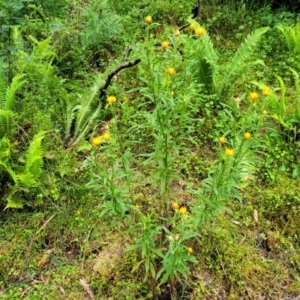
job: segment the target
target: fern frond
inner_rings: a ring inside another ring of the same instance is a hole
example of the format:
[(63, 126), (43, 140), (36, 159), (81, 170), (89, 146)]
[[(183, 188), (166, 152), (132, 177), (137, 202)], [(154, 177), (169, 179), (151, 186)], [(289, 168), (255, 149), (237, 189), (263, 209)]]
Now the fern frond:
[(295, 51), (296, 53), (300, 53), (300, 22), (299, 22), (294, 26), (295, 36), (295, 43), (296, 43), (295, 47)]
[(14, 117), (14, 113), (12, 111), (8, 110), (6, 110), (0, 109), (0, 138), (7, 134), (9, 134), (10, 130), (10, 120)]
[(97, 83), (95, 83), (87, 97), (83, 97), (83, 102), (80, 107), (77, 113), (75, 131), (74, 137), (77, 137), (80, 133), (86, 126), (88, 123), (92, 113), (92, 107), (98, 100), (98, 96), (100, 88), (100, 85)]
[(299, 75), (294, 69), (290, 68), (290, 69), (294, 76), (295, 84), (296, 93), (295, 98), (295, 117), (300, 119), (300, 88), (299, 79)]
[(189, 53), (190, 54), (189, 58), (190, 62), (189, 67), (190, 67), (190, 71), (198, 82), (198, 83), (203, 84), (206, 91), (210, 94), (214, 93), (215, 87), (215, 78), (217, 71), (217, 66), (218, 56), (215, 50), (208, 34), (207, 34), (198, 40), (190, 46)]
[(7, 88), (5, 82), (5, 81), (2, 74), (0, 74), (0, 109), (4, 109), (5, 108), (6, 96), (6, 92)]
[(233, 84), (237, 77), (237, 75), (243, 72), (247, 66), (247, 62), (251, 57), (258, 43), (263, 35), (268, 31), (269, 27), (263, 27), (255, 30), (252, 34), (248, 35), (235, 54), (231, 61), (228, 65), (224, 74), (223, 79), (223, 83), (220, 95), (225, 88)]
[(40, 132), (34, 136), (27, 151), (25, 168), (24, 169), (24, 174), (20, 175), (19, 174), (19, 178), (26, 187), (28, 187), (33, 186), (38, 178), (42, 172), (43, 162), (43, 151), (41, 146), (42, 140), (47, 132), (43, 131), (41, 132)]
[(290, 52), (294, 52), (293, 51), (295, 47), (295, 40), (294, 33), (292, 27), (290, 27), (278, 25), (279, 26), (276, 26), (279, 31), (281, 32), (285, 39), (285, 42), (287, 47)]
[(4, 210), (8, 208), (23, 208), (25, 201), (22, 197), (20, 197), (17, 195), (9, 195), (6, 199), (7, 203), (4, 209)]
[(13, 110), (13, 108), (15, 101), (15, 97), (17, 90), (27, 81), (21, 79), (26, 75), (22, 74), (18, 74), (13, 78), (12, 82), (8, 88), (7, 89), (6, 94), (5, 109), (8, 110)]

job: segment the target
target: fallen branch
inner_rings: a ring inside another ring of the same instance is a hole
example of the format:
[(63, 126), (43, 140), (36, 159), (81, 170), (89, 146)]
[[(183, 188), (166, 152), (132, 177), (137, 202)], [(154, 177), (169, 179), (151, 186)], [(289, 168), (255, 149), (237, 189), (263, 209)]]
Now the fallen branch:
[[(197, 7), (193, 9), (194, 18), (192, 19), (196, 20), (197, 20), (197, 19), (200, 15), (200, 11), (201, 5), (200, 7), (201, 3), (200, 4), (201, 0), (198, 0), (198, 4)], [(190, 23), (186, 23), (188, 24), (183, 25), (177, 29), (180, 31), (184, 29), (190, 25)]]
[(26, 261), (29, 257), (30, 251), (33, 243), (36, 237), (47, 225), (56, 215), (56, 213), (55, 213), (46, 221), (45, 222), (37, 232), (35, 233), (30, 242), (28, 249), (27, 248)]
[[(104, 84), (100, 89), (100, 97), (99, 95), (100, 100), (102, 100), (106, 94), (106, 90), (109, 86), (114, 76), (118, 74), (121, 70), (133, 67), (134, 66), (141, 62), (140, 58), (136, 59), (136, 60), (125, 63), (123, 63), (120, 65), (118, 67), (108, 74), (107, 78)], [(129, 51), (128, 55), (129, 55), (131, 50), (130, 51), (128, 50)]]

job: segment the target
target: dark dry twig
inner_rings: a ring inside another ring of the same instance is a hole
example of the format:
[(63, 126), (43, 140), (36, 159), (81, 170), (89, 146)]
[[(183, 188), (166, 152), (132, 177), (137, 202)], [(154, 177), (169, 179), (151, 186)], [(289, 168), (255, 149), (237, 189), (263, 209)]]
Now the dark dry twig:
[[(195, 17), (192, 19), (196, 20), (197, 20), (197, 19), (200, 15), (200, 9), (201, 11), (200, 7), (201, 3), (200, 4), (201, 0), (198, 0), (197, 12)], [(190, 25), (190, 23), (186, 23), (188, 24), (185, 24), (178, 28), (179, 32), (180, 31), (184, 29)]]

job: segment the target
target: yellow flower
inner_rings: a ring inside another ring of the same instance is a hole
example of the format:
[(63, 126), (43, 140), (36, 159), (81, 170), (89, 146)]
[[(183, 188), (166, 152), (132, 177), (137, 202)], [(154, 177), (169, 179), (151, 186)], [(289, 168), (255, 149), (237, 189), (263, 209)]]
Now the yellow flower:
[(109, 141), (111, 136), (109, 132), (105, 132), (103, 135), (103, 139), (107, 141)]
[(145, 21), (147, 24), (151, 24), (152, 22), (153, 21), (151, 16), (147, 16), (145, 17)]
[(224, 138), (223, 136), (219, 138), (219, 142), (220, 144), (224, 144), (226, 141), (225, 136)]
[(263, 92), (262, 92), (264, 96), (268, 96), (269, 95), (271, 91), (270, 87), (266, 86), (263, 90)]
[(92, 143), (93, 146), (99, 146), (102, 142), (102, 138), (98, 136), (93, 138), (91, 143)]
[(194, 252), (192, 247), (188, 247), (187, 250), (188, 253), (191, 254)]
[(15, 142), (14, 140), (12, 144), (15, 146), (18, 146), (21, 142), (17, 140), (15, 140)]
[(258, 95), (256, 92), (252, 92), (249, 94), (249, 98), (254, 102), (257, 101), (259, 96)]
[(267, 114), (267, 110), (263, 110), (263, 114), (266, 115)]
[(251, 138), (251, 134), (248, 132), (247, 131), (244, 135), (244, 138), (245, 140), (249, 140)]
[(234, 149), (228, 148), (226, 148), (225, 151), (225, 155), (229, 157), (234, 155)]
[(187, 208), (184, 206), (182, 206), (179, 210), (179, 214), (183, 215), (187, 213)]
[(178, 209), (179, 208), (179, 204), (177, 202), (173, 202), (172, 205), (173, 210), (174, 209)]
[(195, 29), (195, 32), (197, 36), (202, 36), (206, 34), (206, 30), (202, 27), (199, 27)]
[(105, 124), (104, 127), (105, 130), (108, 130), (110, 128), (109, 124)]
[(175, 95), (174, 91), (172, 91), (170, 92), (171, 96), (174, 96)]
[(176, 36), (180, 36), (180, 34), (181, 34), (179, 30), (176, 30), (175, 34)]
[(123, 99), (124, 103), (125, 102), (128, 100), (127, 96), (124, 96)]
[(195, 30), (196, 29), (196, 25), (193, 23), (191, 23), (189, 27), (191, 30)]
[(167, 41), (163, 41), (162, 43), (161, 41), (161, 46), (165, 49), (169, 48), (169, 42)]
[(115, 96), (108, 96), (107, 99), (108, 104), (112, 104), (116, 102), (117, 100)]
[(169, 75), (174, 75), (176, 72), (175, 68), (169, 67), (168, 69), (167, 67), (166, 73)]

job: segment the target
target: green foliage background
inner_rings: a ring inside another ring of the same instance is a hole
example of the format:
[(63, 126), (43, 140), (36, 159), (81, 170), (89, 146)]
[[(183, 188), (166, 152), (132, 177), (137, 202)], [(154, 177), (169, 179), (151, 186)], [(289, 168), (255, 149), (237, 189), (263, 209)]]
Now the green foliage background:
[(201, 1), (201, 13), (196, 20), (191, 11), (198, 4), (194, 1), (100, 1), (0, 0), (0, 182), (1, 205), (0, 218), (0, 298), (9, 299), (227, 299), (290, 299), (300, 294), (299, 195), (300, 108), (299, 63), (297, 57), (300, 47), (297, 1), (286, 1), (275, 11), (276, 1)]

